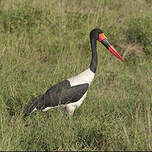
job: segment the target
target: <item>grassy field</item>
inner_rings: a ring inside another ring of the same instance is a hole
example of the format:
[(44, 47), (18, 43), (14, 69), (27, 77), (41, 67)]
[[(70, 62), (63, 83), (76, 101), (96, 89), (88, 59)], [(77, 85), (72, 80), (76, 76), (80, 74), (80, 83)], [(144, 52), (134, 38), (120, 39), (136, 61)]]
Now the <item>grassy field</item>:
[[(101, 150), (152, 150), (152, 0), (59, 0), (0, 0), (0, 150)], [(23, 119), (22, 115), (25, 105), (32, 99), (38, 95), (44, 93), (47, 89), (53, 85), (77, 74), (88, 68), (91, 58), (91, 53), (89, 41), (89, 32), (96, 27), (101, 28), (114, 46), (126, 60), (124, 64), (114, 57), (100, 44), (97, 45), (98, 51), (98, 67), (95, 79), (88, 92), (88, 95), (81, 107), (77, 109), (72, 117), (62, 113), (60, 109), (54, 109), (43, 113), (41, 112)]]

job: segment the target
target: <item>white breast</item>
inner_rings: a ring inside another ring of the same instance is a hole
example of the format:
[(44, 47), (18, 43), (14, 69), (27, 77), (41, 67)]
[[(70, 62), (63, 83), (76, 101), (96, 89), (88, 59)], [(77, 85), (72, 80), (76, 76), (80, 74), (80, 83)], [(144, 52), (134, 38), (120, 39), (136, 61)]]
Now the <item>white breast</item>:
[(68, 79), (70, 82), (71, 86), (80, 85), (81, 84), (88, 83), (90, 86), (90, 84), (93, 80), (95, 75), (96, 74), (89, 69), (88, 69), (83, 72), (74, 77)]

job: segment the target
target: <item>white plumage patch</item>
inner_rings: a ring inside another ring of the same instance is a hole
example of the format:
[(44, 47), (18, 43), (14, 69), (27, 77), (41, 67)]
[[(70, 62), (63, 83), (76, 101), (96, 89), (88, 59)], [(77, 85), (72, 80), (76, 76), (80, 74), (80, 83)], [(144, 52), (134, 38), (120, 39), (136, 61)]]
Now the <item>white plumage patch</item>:
[(91, 68), (88, 69), (81, 73), (76, 76), (73, 77), (68, 79), (70, 83), (71, 86), (74, 86), (82, 84), (87, 83), (90, 85), (90, 84), (93, 80), (95, 75), (96, 74), (89, 69)]
[(32, 112), (30, 113), (32, 113), (38, 109), (36, 108), (34, 108)]
[(53, 107), (46, 107), (46, 108), (42, 110), (44, 112), (52, 108)]

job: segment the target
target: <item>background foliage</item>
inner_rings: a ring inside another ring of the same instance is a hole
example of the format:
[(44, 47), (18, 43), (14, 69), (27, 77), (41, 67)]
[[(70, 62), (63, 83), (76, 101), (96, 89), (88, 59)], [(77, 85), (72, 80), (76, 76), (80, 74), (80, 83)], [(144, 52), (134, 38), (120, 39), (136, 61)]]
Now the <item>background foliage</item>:
[[(0, 150), (152, 150), (152, 86), (152, 16), (152, 2), (149, 0), (117, 0), (113, 1), (109, 0), (45, 0), (1, 0), (0, 3), (0, 106)], [(104, 47), (98, 44), (98, 61), (99, 63), (95, 79), (90, 88), (87, 97), (81, 107), (77, 109), (72, 117), (62, 113), (60, 109), (54, 109), (44, 113), (37, 113), (25, 119), (21, 118), (25, 105), (34, 97), (45, 92), (51, 86), (63, 80), (73, 76), (88, 68), (91, 58), (91, 54), (89, 40), (89, 32), (96, 27), (101, 28), (115, 47), (128, 62), (122, 63), (111, 55)]]

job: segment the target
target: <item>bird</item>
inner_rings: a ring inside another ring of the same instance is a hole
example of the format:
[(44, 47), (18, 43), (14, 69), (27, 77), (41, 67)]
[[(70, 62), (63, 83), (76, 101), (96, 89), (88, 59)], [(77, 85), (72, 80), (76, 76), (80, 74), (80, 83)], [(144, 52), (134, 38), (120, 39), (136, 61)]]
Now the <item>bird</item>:
[(98, 61), (96, 43), (97, 45), (97, 41), (101, 42), (112, 54), (120, 60), (124, 62), (125, 61), (123, 57), (118, 53), (111, 43), (110, 43), (102, 30), (98, 28), (96, 28), (90, 31), (90, 40), (92, 55), (91, 62), (89, 68), (79, 74), (75, 76), (58, 83), (59, 84), (54, 85), (50, 88), (43, 94), (38, 96), (32, 100), (32, 101), (27, 104), (24, 110), (24, 115), (25, 117), (31, 114), (36, 111), (43, 111), (43, 112), (53, 108), (60, 107), (64, 108), (67, 113), (72, 116), (76, 108), (80, 107), (87, 95), (89, 87), (93, 80), (94, 79), (97, 68)]

